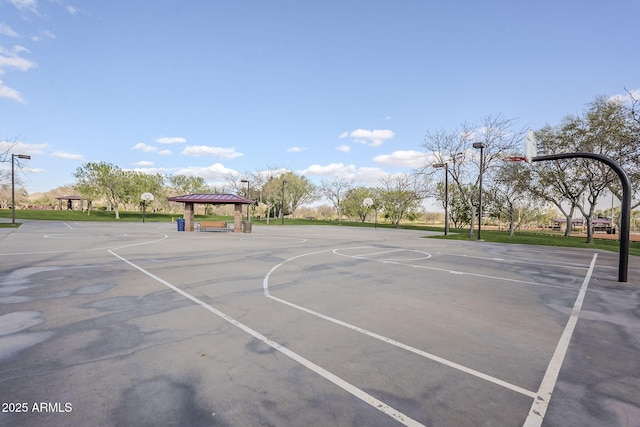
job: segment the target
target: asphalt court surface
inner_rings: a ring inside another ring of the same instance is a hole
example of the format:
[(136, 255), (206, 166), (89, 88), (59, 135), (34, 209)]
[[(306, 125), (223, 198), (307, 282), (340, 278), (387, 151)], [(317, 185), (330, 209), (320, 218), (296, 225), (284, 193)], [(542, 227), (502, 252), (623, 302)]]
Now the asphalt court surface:
[(628, 284), (617, 283), (617, 254), (598, 251), (424, 239), (428, 232), (347, 227), (253, 226), (253, 233), (178, 233), (174, 224), (26, 222), (18, 230), (0, 230), (0, 425), (25, 426), (65, 425), (370, 426), (422, 425), (433, 426), (640, 426), (640, 259), (631, 256)]

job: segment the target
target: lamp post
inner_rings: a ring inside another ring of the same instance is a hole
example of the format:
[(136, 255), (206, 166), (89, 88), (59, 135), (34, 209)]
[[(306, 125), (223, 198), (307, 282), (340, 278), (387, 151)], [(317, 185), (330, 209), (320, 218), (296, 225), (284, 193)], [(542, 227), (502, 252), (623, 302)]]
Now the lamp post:
[(285, 180), (282, 181), (281, 200), (281, 224), (284, 225), (284, 192), (285, 184), (288, 182)]
[(482, 183), (484, 163), (484, 158), (483, 151), (485, 147), (485, 144), (481, 142), (473, 143), (473, 148), (480, 149), (480, 163), (479, 186), (479, 212), (478, 219), (479, 217), (478, 224), (478, 240), (481, 240), (482, 211)]
[(14, 160), (16, 157), (20, 159), (30, 159), (32, 158), (28, 155), (18, 154), (12, 154), (12, 167), (11, 171), (12, 183), (12, 224), (15, 224), (15, 180), (14, 165), (15, 161)]
[(448, 196), (448, 163), (440, 163), (431, 165), (435, 168), (445, 168), (445, 214), (444, 212), (445, 218), (445, 224), (444, 235), (447, 236), (449, 231), (449, 222), (448, 207), (449, 203)]
[[(243, 179), (239, 182), (244, 183), (248, 184), (247, 185), (246, 197), (248, 200), (249, 196), (249, 180), (245, 179)], [(250, 208), (248, 203), (247, 205), (247, 222), (251, 221), (250, 220)]]

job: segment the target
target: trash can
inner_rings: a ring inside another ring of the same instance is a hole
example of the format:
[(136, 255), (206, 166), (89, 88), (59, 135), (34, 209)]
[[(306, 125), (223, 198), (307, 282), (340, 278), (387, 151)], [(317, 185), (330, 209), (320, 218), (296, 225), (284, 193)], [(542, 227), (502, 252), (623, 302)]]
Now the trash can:
[(246, 233), (251, 233), (252, 229), (252, 223), (249, 221), (243, 221), (242, 224), (243, 232)]
[(175, 221), (177, 221), (177, 231), (181, 231), (184, 232), (185, 230), (185, 219), (183, 218), (179, 218)]

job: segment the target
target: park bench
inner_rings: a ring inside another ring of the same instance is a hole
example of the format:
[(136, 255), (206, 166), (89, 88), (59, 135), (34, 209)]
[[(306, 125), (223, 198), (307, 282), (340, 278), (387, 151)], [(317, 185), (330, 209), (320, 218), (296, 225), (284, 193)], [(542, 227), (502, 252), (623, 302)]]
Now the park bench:
[(228, 231), (227, 221), (202, 221), (197, 224), (197, 231), (205, 231), (209, 230), (216, 231)]

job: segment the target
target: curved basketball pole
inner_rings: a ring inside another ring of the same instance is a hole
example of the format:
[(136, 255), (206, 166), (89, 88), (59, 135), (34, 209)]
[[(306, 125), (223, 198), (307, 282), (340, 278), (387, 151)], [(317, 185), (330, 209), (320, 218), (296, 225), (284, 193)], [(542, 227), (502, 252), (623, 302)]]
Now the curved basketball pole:
[(631, 183), (627, 174), (617, 162), (610, 158), (599, 154), (578, 152), (579, 153), (567, 153), (537, 156), (531, 158), (532, 163), (533, 162), (575, 158), (585, 158), (594, 159), (606, 164), (614, 170), (621, 180), (623, 193), (622, 195), (620, 237), (618, 280), (620, 282), (627, 282), (628, 272), (630, 229), (631, 205)]

